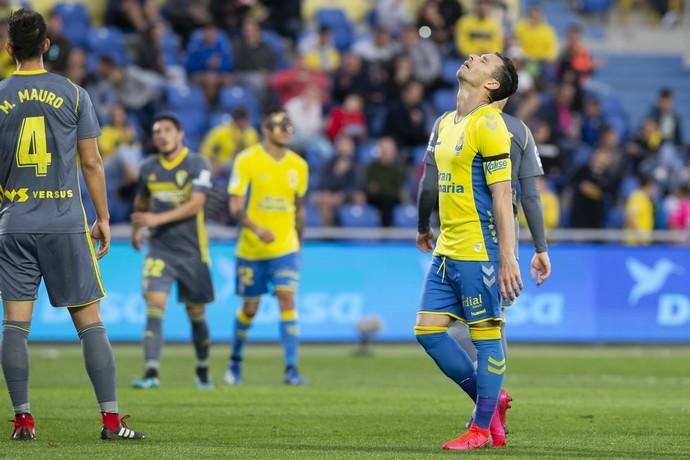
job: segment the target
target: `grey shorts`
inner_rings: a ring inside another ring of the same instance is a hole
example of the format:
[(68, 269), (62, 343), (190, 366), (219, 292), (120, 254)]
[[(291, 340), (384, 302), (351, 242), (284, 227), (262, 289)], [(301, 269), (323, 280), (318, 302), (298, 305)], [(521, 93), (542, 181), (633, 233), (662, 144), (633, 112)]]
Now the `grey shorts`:
[(102, 298), (105, 294), (91, 240), (86, 232), (76, 234), (8, 234), (0, 235), (0, 290), (4, 301), (35, 301), (41, 280), (43, 279), (52, 305), (58, 307), (75, 307), (87, 305)]
[(178, 302), (188, 304), (206, 304), (214, 301), (214, 292), (209, 265), (202, 261), (200, 257), (174, 255), (168, 251), (163, 251), (151, 248), (144, 262), (143, 279), (143, 293), (158, 292), (169, 292), (174, 282), (178, 284)]

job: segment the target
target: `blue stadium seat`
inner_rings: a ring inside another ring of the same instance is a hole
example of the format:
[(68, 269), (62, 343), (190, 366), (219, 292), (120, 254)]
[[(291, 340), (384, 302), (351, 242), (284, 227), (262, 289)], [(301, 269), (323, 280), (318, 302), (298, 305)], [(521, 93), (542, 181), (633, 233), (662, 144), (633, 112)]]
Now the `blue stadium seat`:
[(393, 218), (393, 224), (395, 227), (412, 228), (417, 228), (417, 208), (413, 205), (407, 205), (399, 205), (394, 209)]
[(348, 50), (352, 44), (353, 40), (353, 32), (352, 27), (344, 11), (339, 9), (324, 8), (326, 9), (319, 9), (316, 13), (316, 24), (323, 25), (330, 27), (332, 34), (335, 47), (342, 52)]
[(283, 39), (276, 31), (266, 29), (262, 31), (262, 40), (276, 53), (278, 60), (278, 69), (285, 69), (289, 67), (290, 63), (287, 57), (288, 55), (287, 49)]
[(599, 13), (608, 11), (611, 8), (612, 4), (611, 0), (581, 0), (581, 7), (583, 12), (590, 13)]
[(621, 186), (621, 193), (624, 199), (626, 199), (636, 190), (640, 187), (640, 182), (638, 178), (633, 176), (629, 176), (624, 179)]
[(357, 158), (360, 164), (367, 164), (372, 161), (376, 158), (376, 143), (373, 141), (364, 141), (358, 146), (357, 151)]
[(226, 112), (212, 112), (209, 117), (208, 128), (211, 129), (216, 127), (232, 119), (231, 115)]
[(168, 109), (174, 111), (178, 116), (185, 130), (186, 143), (190, 148), (195, 149), (200, 145), (201, 139), (208, 126), (208, 112), (205, 98), (201, 89), (193, 85), (189, 86), (169, 85), (166, 91), (166, 101)]
[(182, 58), (183, 55), (181, 51), (181, 47), (179, 39), (175, 33), (170, 29), (166, 28), (161, 45), (162, 49), (163, 59), (166, 66), (179, 65), (184, 65)]
[(319, 211), (317, 207), (312, 205), (307, 205), (305, 208), (306, 217), (305, 224), (308, 227), (323, 227), (323, 222), (320, 215)]
[(442, 79), (447, 83), (455, 85), (457, 82), (456, 74), (461, 65), (462, 65), (463, 61), (459, 59), (448, 59), (444, 60), (442, 68)]
[(377, 227), (380, 226), (380, 217), (378, 211), (374, 208), (368, 205), (344, 205), (339, 209), (338, 214), (340, 224), (344, 227), (361, 228)]
[(221, 91), (219, 99), (221, 108), (231, 113), (236, 109), (242, 107), (247, 110), (251, 123), (255, 126), (259, 126), (262, 117), (260, 105), (257, 97), (251, 88), (237, 85), (233, 86), (224, 87)]
[(439, 89), (433, 93), (432, 97), (433, 105), (435, 110), (440, 113), (453, 110), (456, 104), (456, 90), (450, 89)]
[(53, 10), (57, 15), (61, 17), (63, 24), (62, 30), (65, 37), (71, 42), (73, 46), (84, 48), (88, 46), (89, 32), (91, 25), (89, 13), (85, 5), (78, 3), (60, 3), (55, 6)]
[(93, 29), (89, 32), (88, 45), (90, 51), (98, 56), (105, 56), (109, 57), (119, 65), (125, 65), (129, 63), (129, 59), (126, 52), (122, 33), (115, 28), (101, 27), (102, 28)]

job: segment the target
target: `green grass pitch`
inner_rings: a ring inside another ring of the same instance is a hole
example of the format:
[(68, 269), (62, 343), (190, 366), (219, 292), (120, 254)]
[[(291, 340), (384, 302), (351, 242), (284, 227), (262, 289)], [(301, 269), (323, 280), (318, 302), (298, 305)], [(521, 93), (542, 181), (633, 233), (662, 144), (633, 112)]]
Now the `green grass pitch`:
[[(146, 391), (128, 389), (127, 383), (141, 373), (141, 348), (130, 345), (115, 345), (122, 412), (132, 414), (131, 426), (146, 433), (149, 439), (136, 443), (108, 443), (98, 440), (99, 421), (95, 401), (82, 365), (79, 345), (52, 346), (31, 345), (32, 404), (39, 440), (32, 443), (9, 442), (11, 424), (6, 424), (6, 438), (1, 441), (0, 458), (127, 458), (342, 459), (395, 459), (465, 456), (488, 458), (534, 459), (619, 458), (623, 459), (690, 458), (690, 350), (686, 347), (511, 347), (507, 385), (515, 400), (508, 417), (508, 447), (469, 453), (441, 453), (442, 443), (462, 432), (472, 405), (436, 368), (417, 345), (376, 345), (373, 358), (352, 357), (353, 346), (306, 345), (302, 349), (302, 372), (312, 381), (308, 387), (281, 386), (281, 351), (278, 346), (248, 345), (244, 386), (229, 388), (221, 386), (228, 346), (218, 344), (213, 350), (213, 375), (219, 389), (202, 393), (193, 387), (193, 356), (191, 346), (170, 345), (163, 348), (162, 389)], [(11, 412), (7, 395), (0, 396), (0, 409), (9, 419)]]

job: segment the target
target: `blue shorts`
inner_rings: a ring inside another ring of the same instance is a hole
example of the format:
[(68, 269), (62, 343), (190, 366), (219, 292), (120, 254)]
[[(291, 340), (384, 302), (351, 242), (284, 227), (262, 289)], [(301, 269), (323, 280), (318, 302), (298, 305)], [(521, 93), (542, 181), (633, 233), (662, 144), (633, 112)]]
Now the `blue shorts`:
[(277, 258), (261, 260), (251, 260), (243, 259), (238, 257), (236, 264), (236, 294), (244, 298), (255, 298), (260, 296), (269, 292), (269, 283), (274, 291), (279, 290), (285, 290), (296, 291), (299, 280), (298, 264), (299, 266), (298, 253), (294, 252)]
[(434, 256), (426, 275), (418, 313), (444, 314), (467, 324), (473, 324), (491, 320), (503, 321), (501, 296), (498, 284), (498, 263), (494, 262), (459, 261), (440, 256)]

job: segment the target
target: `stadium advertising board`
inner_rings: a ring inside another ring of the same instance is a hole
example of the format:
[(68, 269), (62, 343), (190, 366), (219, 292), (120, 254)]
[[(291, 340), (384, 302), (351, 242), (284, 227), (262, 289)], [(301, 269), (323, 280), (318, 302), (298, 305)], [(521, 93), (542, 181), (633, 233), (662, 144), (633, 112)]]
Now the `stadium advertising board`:
[[(553, 277), (538, 289), (527, 279), (531, 248), (522, 247), (521, 264), (526, 290), (507, 314), (507, 330), (511, 341), (549, 342), (690, 342), (690, 248), (664, 246), (642, 248), (596, 245), (557, 245), (550, 249), (554, 270)], [(302, 339), (309, 341), (344, 341), (357, 339), (356, 324), (367, 315), (377, 315), (384, 325), (377, 338), (390, 341), (413, 341), (413, 327), (422, 281), (430, 256), (418, 253), (413, 244), (387, 243), (376, 244), (308, 243), (302, 254), (302, 277), (298, 300)], [(123, 242), (114, 242), (110, 253), (101, 264), (108, 295), (103, 302), (103, 316), (112, 340), (138, 341), (142, 337), (145, 318), (145, 309), (140, 293), (143, 254), (136, 252)], [(230, 244), (214, 243), (211, 248), (217, 301), (209, 307), (208, 316), (212, 339), (218, 341), (229, 340), (234, 317), (240, 302), (234, 295), (234, 249)], [(51, 308), (42, 288), (31, 332), (32, 340), (70, 340), (76, 337), (66, 310)], [(265, 298), (250, 334), (250, 340), (263, 341), (277, 340), (279, 311), (274, 298)], [(170, 304), (164, 323), (165, 340), (189, 340), (190, 331), (184, 310), (180, 305)]]

